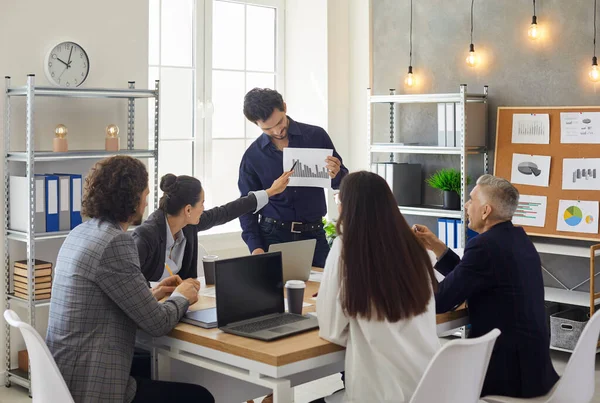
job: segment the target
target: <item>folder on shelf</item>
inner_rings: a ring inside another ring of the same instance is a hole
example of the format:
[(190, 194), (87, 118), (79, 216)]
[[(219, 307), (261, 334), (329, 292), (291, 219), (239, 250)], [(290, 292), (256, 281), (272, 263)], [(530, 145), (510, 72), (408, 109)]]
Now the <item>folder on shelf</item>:
[(446, 222), (446, 218), (439, 218), (438, 221), (438, 238), (445, 244), (447, 244)]
[(457, 248), (463, 248), (466, 246), (462, 244), (462, 234), (464, 231), (464, 225), (462, 221), (461, 220), (457, 220), (457, 238), (456, 242)]
[[(29, 214), (28, 210), (29, 202), (29, 185), (27, 177), (15, 176), (10, 176), (9, 182), (10, 190), (9, 204), (10, 208), (10, 221), (9, 225), (10, 229), (18, 231), (27, 232), (29, 225)], [(46, 232), (45, 195), (45, 181), (43, 177), (35, 176), (34, 179), (35, 195), (34, 210), (34, 229), (36, 233), (41, 233)]]
[[(15, 292), (19, 292), (25, 295), (29, 295), (28, 291), (27, 286), (23, 287), (18, 284), (19, 283), (14, 283), (14, 290)], [(47, 294), (51, 294), (51, 288), (38, 289), (37, 285), (37, 283), (34, 291), (34, 295), (39, 296), (37, 295)], [(46, 283), (49, 284), (51, 283)]]
[(446, 103), (446, 146), (451, 147), (457, 147), (456, 136), (456, 116), (455, 112), (456, 108), (456, 103)]
[(446, 228), (447, 240), (446, 245), (450, 248), (455, 248), (457, 247), (456, 243), (457, 235), (457, 221), (453, 219), (447, 219), (446, 222)]
[(42, 175), (45, 179), (45, 199), (46, 217), (46, 232), (55, 232), (59, 231), (59, 177), (55, 175)]
[(81, 209), (82, 191), (82, 175), (78, 174), (65, 174), (61, 173), (56, 175), (69, 177), (69, 212), (70, 216), (69, 220), (70, 226), (66, 230), (73, 229), (78, 225), (82, 223)]
[(446, 131), (446, 103), (438, 103), (437, 108), (438, 106), (438, 146), (447, 146)]
[[(34, 270), (39, 269), (52, 268), (52, 263), (39, 259), (34, 259)], [(28, 265), (27, 267), (28, 261), (26, 260), (20, 260), (14, 262), (14, 266), (20, 268), (27, 269)]]
[(71, 179), (70, 175), (62, 174), (55, 174), (59, 180), (59, 231), (67, 231), (71, 229), (71, 206), (70, 208), (71, 200), (71, 193), (70, 189), (71, 185)]
[(377, 166), (377, 174), (383, 178), (385, 179), (386, 177), (386, 165), (382, 163), (378, 163)]

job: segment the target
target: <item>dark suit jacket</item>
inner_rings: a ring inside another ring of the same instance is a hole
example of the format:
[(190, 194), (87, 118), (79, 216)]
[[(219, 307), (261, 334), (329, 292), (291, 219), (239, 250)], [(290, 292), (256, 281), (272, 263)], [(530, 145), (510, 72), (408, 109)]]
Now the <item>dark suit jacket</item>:
[(436, 296), (436, 309), (438, 313), (447, 312), (466, 300), (468, 305), (471, 327), (470, 337), (480, 337), (496, 327), (502, 332), (495, 344), (481, 395), (500, 395), (516, 397), (532, 397), (544, 395), (551, 389), (558, 379), (549, 355), (549, 338), (545, 312), (543, 283), (540, 258), (534, 246), (522, 228), (516, 227), (509, 221), (497, 225), (469, 241), (462, 260), (450, 250), (436, 263), (436, 269), (446, 276), (439, 286)]
[[(182, 265), (178, 274), (182, 279), (197, 278), (198, 242), (198, 232), (229, 222), (247, 213), (252, 213), (257, 208), (257, 199), (253, 193), (248, 196), (242, 197), (227, 204), (204, 211), (197, 225), (189, 225), (183, 228), (183, 233), (186, 239), (186, 243)], [(166, 236), (167, 226), (164, 212), (160, 209), (150, 215), (146, 221), (134, 230), (133, 237), (138, 248), (140, 264), (143, 274), (148, 281), (157, 281), (161, 278), (164, 271), (166, 244)]]

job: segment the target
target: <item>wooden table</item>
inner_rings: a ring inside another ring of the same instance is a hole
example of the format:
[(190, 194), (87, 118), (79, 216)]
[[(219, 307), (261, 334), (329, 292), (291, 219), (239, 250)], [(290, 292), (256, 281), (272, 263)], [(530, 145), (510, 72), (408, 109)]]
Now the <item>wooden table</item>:
[[(293, 402), (293, 386), (334, 374), (343, 370), (345, 353), (344, 348), (324, 340), (318, 336), (318, 330), (311, 331), (277, 340), (268, 342), (228, 334), (216, 329), (205, 329), (180, 322), (168, 336), (152, 339), (144, 335), (138, 338), (141, 343), (152, 349), (155, 355), (171, 357), (170, 368), (157, 370), (160, 366), (155, 359), (153, 371), (156, 379), (199, 383), (208, 388), (215, 396), (217, 402), (239, 402), (273, 393), (275, 403)], [(465, 308), (453, 312), (437, 315), (437, 331), (441, 334), (465, 325), (469, 319)], [(312, 305), (304, 308), (304, 313), (314, 312), (316, 308), (316, 300), (311, 296), (318, 291), (319, 283), (307, 282), (304, 301)], [(189, 309), (213, 308), (217, 302), (214, 297), (200, 296), (200, 300)], [(162, 374), (170, 371), (170, 377)]]

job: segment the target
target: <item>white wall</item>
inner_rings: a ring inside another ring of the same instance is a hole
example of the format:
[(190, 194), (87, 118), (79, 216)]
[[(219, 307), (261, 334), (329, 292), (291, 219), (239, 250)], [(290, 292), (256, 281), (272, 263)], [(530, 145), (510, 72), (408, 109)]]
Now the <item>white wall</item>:
[[(90, 73), (83, 87), (115, 87), (126, 88), (128, 80), (135, 81), (138, 88), (147, 87), (148, 9), (148, 0), (110, 0), (87, 2), (72, 0), (1, 0), (0, 12), (0, 76), (12, 76), (12, 86), (25, 85), (27, 74), (36, 74), (37, 85), (48, 85), (43, 68), (46, 55), (53, 46), (64, 40), (74, 41), (86, 50), (90, 59)], [(121, 128), (122, 144), (127, 130), (127, 103), (123, 100), (80, 100), (56, 98), (38, 98), (35, 103), (35, 130), (37, 150), (51, 150), (54, 128), (59, 122), (67, 125), (69, 132), (68, 139), (70, 149), (102, 149), (104, 145), (104, 127), (113, 122)], [(12, 102), (12, 134), (13, 150), (24, 150), (25, 111), (23, 98)], [(136, 101), (136, 147), (147, 148), (147, 101)], [(37, 244), (42, 258), (54, 261), (60, 244), (56, 241), (45, 241)], [(11, 260), (25, 258), (25, 248), (11, 240)], [(47, 308), (38, 308), (38, 330), (45, 336)], [(0, 97), (0, 133), (4, 138), (4, 97)], [(61, 165), (63, 170), (81, 170), (86, 168)], [(4, 310), (4, 287), (2, 285), (0, 309)], [(0, 331), (0, 346), (4, 346), (5, 331)], [(38, 165), (39, 170), (54, 170), (54, 167)], [(16, 364), (16, 349), (13, 349), (13, 363)], [(26, 312), (22, 310), (18, 313), (26, 318)], [(23, 345), (18, 343), (17, 349), (22, 349)], [(3, 362), (0, 371), (4, 371)]]
[(296, 120), (306, 123), (317, 125), (328, 131), (328, 77), (327, 54), (328, 49), (327, 36), (327, 0), (286, 0), (285, 57), (285, 98), (290, 116)]

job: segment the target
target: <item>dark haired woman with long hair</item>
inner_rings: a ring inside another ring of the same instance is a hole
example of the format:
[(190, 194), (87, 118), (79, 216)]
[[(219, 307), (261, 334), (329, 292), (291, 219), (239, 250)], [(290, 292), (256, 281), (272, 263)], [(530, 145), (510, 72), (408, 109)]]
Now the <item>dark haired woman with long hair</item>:
[(430, 257), (399, 211), (396, 201), (385, 180), (373, 173), (363, 171), (350, 174), (343, 179), (337, 200), (340, 214), (337, 225), (339, 237), (335, 240), (326, 263), (317, 301), (317, 310), (321, 338), (346, 347), (346, 389), (326, 398), (326, 402), (408, 402), (412, 395), (429, 362), (440, 346), (436, 331), (434, 291), (436, 283)]
[(191, 176), (167, 174), (161, 178), (160, 187), (163, 193), (159, 203), (159, 209), (150, 215), (147, 220), (134, 231), (133, 236), (138, 249), (142, 272), (148, 281), (158, 281), (178, 274), (182, 279), (197, 278), (198, 244), (198, 232), (229, 222), (247, 213), (257, 212), (268, 203), (269, 198), (285, 190), (292, 171), (288, 171), (275, 180), (269, 189), (255, 192), (226, 204), (204, 211), (204, 191), (199, 180)]

